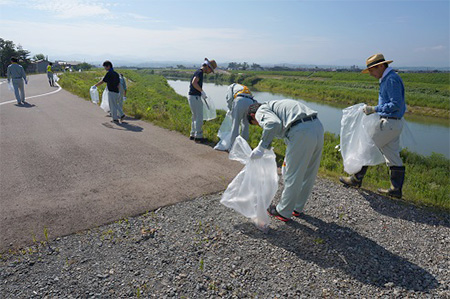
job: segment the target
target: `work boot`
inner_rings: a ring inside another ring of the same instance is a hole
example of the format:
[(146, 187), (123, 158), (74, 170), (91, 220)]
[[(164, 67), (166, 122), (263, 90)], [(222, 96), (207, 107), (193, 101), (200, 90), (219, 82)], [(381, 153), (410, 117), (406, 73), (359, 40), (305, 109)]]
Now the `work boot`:
[(391, 186), (389, 189), (385, 189), (379, 188), (377, 191), (381, 194), (389, 196), (400, 199), (402, 196), (402, 187), (404, 182), (405, 172), (405, 167), (403, 166), (391, 166), (390, 169), (390, 174)]
[(363, 166), (361, 170), (359, 172), (348, 177), (340, 177), (339, 179), (344, 185), (354, 187), (361, 187), (362, 181), (367, 171), (368, 167), (369, 166)]

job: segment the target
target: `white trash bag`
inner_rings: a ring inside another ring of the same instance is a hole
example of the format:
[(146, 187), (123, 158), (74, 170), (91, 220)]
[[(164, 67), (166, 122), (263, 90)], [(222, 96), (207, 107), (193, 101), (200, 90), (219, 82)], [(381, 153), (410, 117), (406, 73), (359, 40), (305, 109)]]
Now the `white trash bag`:
[(217, 117), (216, 113), (216, 109), (212, 99), (208, 97), (206, 99), (202, 99), (203, 103), (203, 120), (207, 120), (206, 121), (214, 119)]
[(12, 81), (10, 81), (7, 83), (8, 89), (9, 91), (14, 92), (14, 89)]
[(238, 136), (235, 141), (228, 157), (232, 160), (236, 160), (245, 165), (243, 169), (233, 180), (229, 185), (224, 193), (220, 202), (224, 205), (235, 210), (245, 216), (253, 220), (256, 226), (263, 231), (267, 231), (270, 220), (267, 213), (267, 209), (276, 193), (278, 188), (278, 180), (277, 167), (273, 150), (265, 150), (263, 157), (259, 159), (249, 159), (252, 151), (246, 140)]
[(375, 129), (380, 119), (378, 114), (365, 115), (362, 110), (365, 104), (356, 104), (356, 105), (343, 109), (343, 114), (341, 122), (340, 143), (341, 153), (343, 158), (344, 170), (349, 174), (354, 174), (360, 171), (363, 166), (377, 165), (385, 162), (385, 160), (379, 149), (374, 143), (371, 137), (369, 137), (374, 135), (371, 131)]
[(220, 139), (220, 140), (213, 149), (224, 151), (230, 149), (231, 145), (231, 137), (232, 119), (231, 112), (232, 111), (228, 110), (224, 119), (220, 127), (217, 135)]
[(93, 87), (91, 87), (90, 90), (90, 94), (91, 100), (94, 104), (98, 104), (99, 100), (99, 96), (98, 89)]
[(108, 92), (108, 88), (106, 87), (102, 94), (102, 99), (100, 107), (107, 113), (110, 111), (109, 103)]
[(54, 82), (58, 82), (59, 78), (56, 74), (53, 74), (53, 78)]

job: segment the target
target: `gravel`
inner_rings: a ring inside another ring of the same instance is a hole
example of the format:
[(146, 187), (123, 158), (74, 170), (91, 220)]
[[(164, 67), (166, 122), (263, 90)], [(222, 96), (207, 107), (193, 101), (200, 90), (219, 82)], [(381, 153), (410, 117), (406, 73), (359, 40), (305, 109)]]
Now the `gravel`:
[(272, 218), (269, 233), (262, 233), (247, 219), (219, 203), (221, 194), (212, 194), (156, 210), (137, 217), (132, 217), (107, 225), (31, 246), (17, 251), (2, 254), (0, 261), (0, 298), (117, 298), (136, 297), (147, 298), (384, 298), (450, 298), (450, 215), (434, 212), (382, 197), (368, 191), (345, 188), (325, 179), (318, 179), (304, 215), (286, 224)]

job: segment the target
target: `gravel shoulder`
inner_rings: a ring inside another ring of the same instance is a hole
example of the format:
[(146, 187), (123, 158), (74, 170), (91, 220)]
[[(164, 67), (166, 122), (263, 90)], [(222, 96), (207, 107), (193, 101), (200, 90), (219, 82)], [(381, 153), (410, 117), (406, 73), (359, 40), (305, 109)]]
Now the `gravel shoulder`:
[(25, 248), (19, 252), (3, 254), (0, 260), (0, 298), (123, 298), (127, 297), (174, 298), (403, 298), (450, 298), (450, 215), (436, 213), (388, 199), (364, 190), (348, 189), (325, 179), (318, 179), (304, 215), (286, 224), (272, 219), (269, 232), (264, 233), (255, 228), (251, 221), (220, 204), (221, 193), (212, 194), (164, 207), (137, 217), (124, 219), (113, 223)]

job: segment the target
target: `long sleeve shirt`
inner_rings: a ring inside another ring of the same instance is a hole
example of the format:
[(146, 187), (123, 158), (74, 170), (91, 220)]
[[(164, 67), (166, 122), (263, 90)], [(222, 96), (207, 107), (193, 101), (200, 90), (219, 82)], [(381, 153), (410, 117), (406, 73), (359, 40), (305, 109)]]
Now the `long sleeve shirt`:
[(311, 109), (297, 100), (287, 99), (283, 100), (276, 100), (267, 102), (261, 105), (254, 116), (263, 130), (261, 147), (268, 149), (272, 141), (276, 137), (283, 139), (291, 126), (291, 124), (297, 120), (312, 116), (317, 115), (317, 111)]
[(7, 69), (7, 79), (8, 81), (12, 79), (19, 79), (24, 78), (22, 79), (26, 80), (26, 75), (24, 70), (22, 66), (16, 63), (13, 63), (9, 65)]
[(403, 82), (399, 75), (391, 68), (387, 68), (383, 74), (383, 76), (380, 80), (380, 86), (378, 104), (375, 108), (375, 110), (380, 116), (387, 117), (395, 117), (402, 118), (406, 110), (405, 95), (404, 87)]

